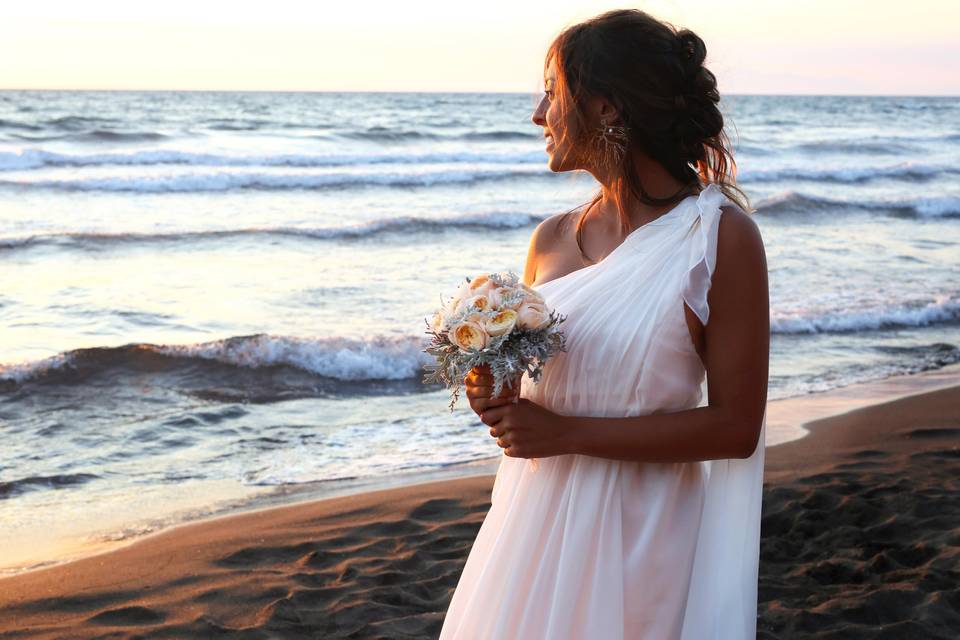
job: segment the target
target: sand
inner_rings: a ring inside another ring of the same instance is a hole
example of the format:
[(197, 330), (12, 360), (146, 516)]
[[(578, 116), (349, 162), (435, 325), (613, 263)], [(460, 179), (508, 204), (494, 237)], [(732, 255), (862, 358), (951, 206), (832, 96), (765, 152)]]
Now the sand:
[[(0, 580), (0, 638), (435, 638), (473, 540), (489, 506), (492, 474), (434, 482), (255, 511), (177, 527), (105, 554)], [(870, 405), (808, 423), (809, 437), (767, 448), (759, 584), (758, 639), (945, 638), (960, 638), (960, 386), (949, 386), (886, 401), (873, 397)], [(802, 401), (783, 401), (791, 411), (802, 410)]]

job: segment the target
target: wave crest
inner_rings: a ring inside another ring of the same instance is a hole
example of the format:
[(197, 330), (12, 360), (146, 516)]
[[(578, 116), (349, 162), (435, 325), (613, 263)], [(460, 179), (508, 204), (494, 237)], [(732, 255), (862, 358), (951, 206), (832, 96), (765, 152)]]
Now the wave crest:
[(879, 211), (902, 217), (941, 218), (960, 217), (960, 196), (945, 196), (914, 198), (907, 197), (883, 200), (845, 200), (814, 196), (791, 190), (785, 190), (755, 202), (755, 206), (760, 214), (766, 215), (797, 214), (825, 211), (835, 212), (843, 210), (859, 210), (873, 212)]
[(905, 327), (914, 327), (956, 322), (960, 321), (960, 296), (942, 295), (936, 297), (933, 301), (923, 304), (887, 306), (847, 312), (843, 311), (809, 314), (771, 314), (771, 333), (790, 334), (837, 332), (854, 332)]
[(467, 169), (445, 170), (422, 173), (319, 174), (225, 173), (195, 174), (155, 177), (119, 177), (54, 180), (0, 180), (0, 186), (24, 189), (45, 189), (61, 191), (135, 192), (140, 193), (186, 193), (219, 192), (237, 190), (289, 190), (294, 189), (311, 190), (344, 189), (367, 186), (416, 187), (439, 185), (472, 184), (486, 181), (525, 177), (554, 177), (551, 173), (541, 166), (531, 165), (500, 169)]
[(448, 228), (477, 229), (513, 229), (526, 227), (542, 220), (546, 216), (514, 212), (490, 212), (440, 217), (404, 216), (380, 219), (354, 225), (335, 227), (276, 227), (171, 231), (167, 232), (133, 232), (119, 233), (97, 232), (71, 232), (0, 238), (0, 249), (9, 251), (47, 245), (83, 248), (113, 244), (149, 243), (256, 236), (267, 237), (284, 237), (323, 240), (368, 237), (386, 233), (405, 233), (421, 231), (441, 231)]
[(241, 368), (256, 368), (276, 366), (289, 366), (317, 375), (342, 381), (403, 380), (421, 376), (423, 365), (430, 362), (430, 356), (422, 351), (426, 342), (418, 336), (376, 336), (366, 339), (341, 337), (311, 338), (256, 334), (248, 336), (238, 336), (201, 343), (177, 345), (164, 345), (137, 343), (114, 347), (100, 347), (71, 350), (40, 360), (14, 364), (0, 365), (0, 380), (18, 384), (67, 370), (81, 372), (80, 379), (111, 366), (135, 366), (145, 360), (159, 356), (188, 360), (211, 360)]

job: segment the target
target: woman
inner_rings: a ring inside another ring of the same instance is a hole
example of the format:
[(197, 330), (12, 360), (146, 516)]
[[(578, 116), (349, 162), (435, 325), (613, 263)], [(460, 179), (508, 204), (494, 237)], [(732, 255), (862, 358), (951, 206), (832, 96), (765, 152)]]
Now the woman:
[(704, 67), (705, 43), (690, 30), (679, 31), (638, 10), (613, 10), (564, 30), (548, 48), (544, 95), (532, 118), (545, 132), (551, 171), (589, 170), (602, 187), (587, 206), (544, 220), (533, 233), (523, 279), (566, 317), (567, 350), (546, 363), (539, 383), (522, 377), (517, 403), (505, 392), (493, 398), (490, 371), (475, 369), (465, 380), (469, 401), (504, 451), (493, 488), (491, 506), (471, 550), (445, 618), (440, 638), (635, 640), (754, 639), (769, 340), (767, 273), (762, 239), (733, 180), (734, 166), (724, 133), (715, 76)]

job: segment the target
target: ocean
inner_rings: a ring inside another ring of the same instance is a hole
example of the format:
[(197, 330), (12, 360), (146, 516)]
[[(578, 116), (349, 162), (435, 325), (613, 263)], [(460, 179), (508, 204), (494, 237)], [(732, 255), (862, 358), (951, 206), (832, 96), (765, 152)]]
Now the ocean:
[[(0, 91), (0, 423), (5, 445), (0, 470), (0, 572), (20, 571), (208, 515), (363, 487), (408, 482), (434, 474), (462, 474), (497, 461), (502, 452), (462, 397), (451, 415), (448, 390), (423, 383), (425, 319), (464, 277), (487, 271), (522, 271), (530, 233), (540, 220), (585, 202), (598, 186), (587, 172), (553, 174), (547, 167), (542, 132), (529, 118), (540, 96), (524, 94)], [(960, 363), (960, 97), (728, 96), (721, 103), (739, 167), (738, 181), (755, 205), (769, 265), (772, 333), (769, 396), (771, 400)], [(772, 431), (768, 445), (803, 433)]]

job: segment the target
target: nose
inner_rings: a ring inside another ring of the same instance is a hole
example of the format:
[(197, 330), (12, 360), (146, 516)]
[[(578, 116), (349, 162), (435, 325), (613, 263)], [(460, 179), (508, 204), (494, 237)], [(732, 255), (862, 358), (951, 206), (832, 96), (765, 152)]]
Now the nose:
[(542, 127), (546, 126), (545, 114), (546, 110), (546, 96), (544, 96), (533, 113), (531, 117), (532, 122), (537, 125)]

